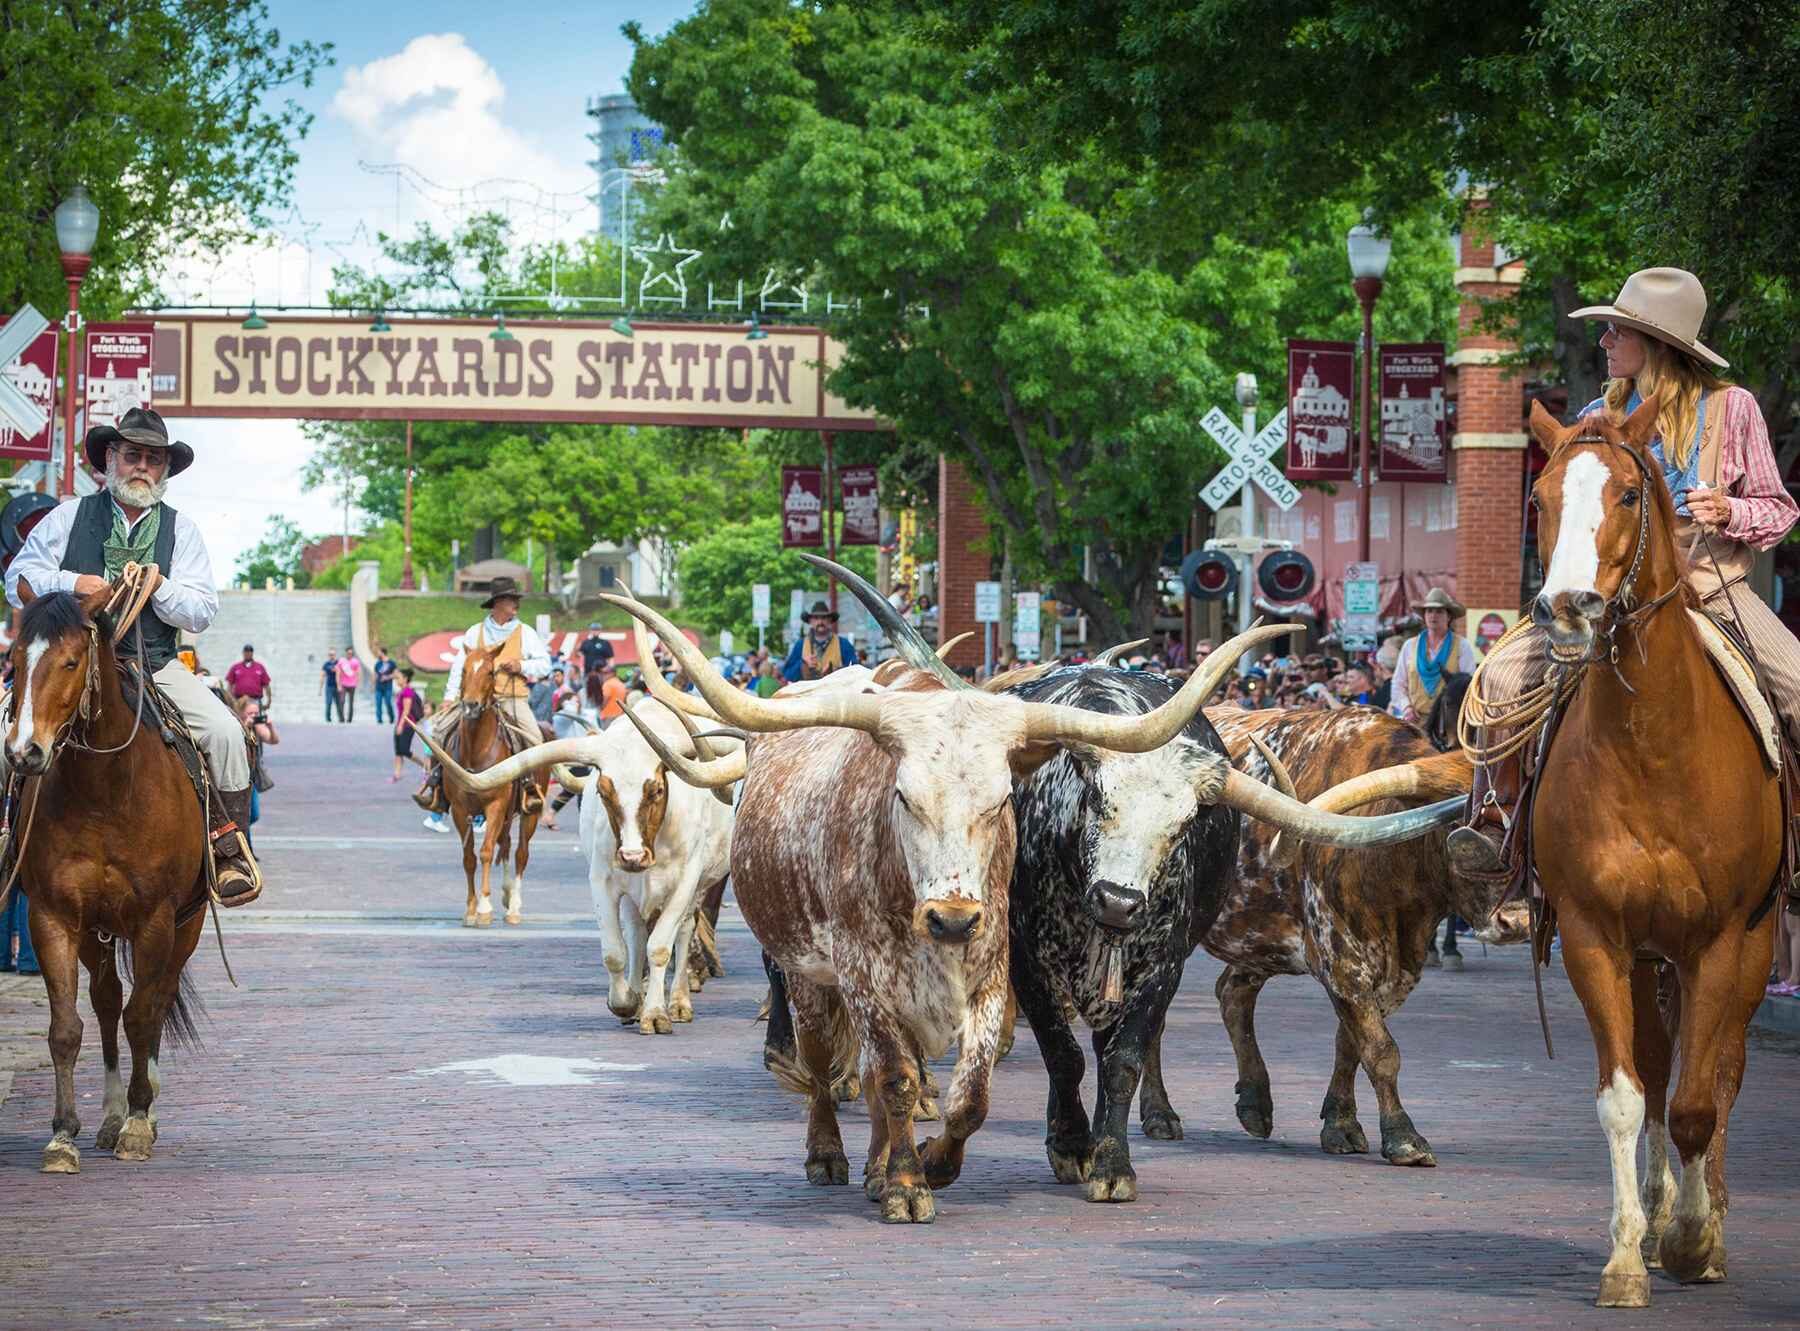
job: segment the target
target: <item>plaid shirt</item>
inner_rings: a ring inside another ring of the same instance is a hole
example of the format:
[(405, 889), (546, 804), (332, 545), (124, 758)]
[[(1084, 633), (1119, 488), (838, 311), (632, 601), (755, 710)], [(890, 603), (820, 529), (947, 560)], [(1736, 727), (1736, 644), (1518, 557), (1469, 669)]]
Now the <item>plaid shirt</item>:
[[(1779, 543), (1800, 517), (1800, 507), (1786, 490), (1757, 401), (1748, 390), (1733, 386), (1709, 398), (1707, 409), (1723, 411), (1717, 437), (1719, 441), (1718, 488), (1725, 493), (1731, 516), (1723, 533), (1729, 538), (1763, 551)], [(1597, 399), (1580, 413), (1583, 417), (1604, 409), (1604, 399)]]

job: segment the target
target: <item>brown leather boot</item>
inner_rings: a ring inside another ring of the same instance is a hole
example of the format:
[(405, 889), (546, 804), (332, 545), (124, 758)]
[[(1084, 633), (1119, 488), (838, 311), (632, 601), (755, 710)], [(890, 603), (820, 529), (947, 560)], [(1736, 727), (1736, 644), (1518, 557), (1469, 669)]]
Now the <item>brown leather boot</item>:
[(445, 814), (448, 810), (448, 801), (443, 789), (443, 769), (441, 764), (434, 761), (430, 766), (426, 780), (412, 798), (417, 806), (431, 814)]
[(1506, 881), (1515, 874), (1518, 837), (1508, 837), (1508, 821), (1517, 805), (1522, 774), (1520, 753), (1516, 752), (1506, 758), (1488, 765), (1476, 764), (1470, 799), (1470, 811), (1466, 824), (1453, 830), (1446, 840), (1446, 855), (1452, 870), (1466, 879), (1483, 882)]
[(241, 791), (215, 792), (213, 823), (211, 832), (220, 906), (231, 907), (245, 905), (257, 899), (263, 887), (263, 879), (250, 849), (248, 837), (251, 791), (248, 787)]
[(528, 777), (519, 781), (520, 793), (520, 808), (525, 815), (536, 815), (542, 812), (544, 805), (542, 793), (534, 780)]

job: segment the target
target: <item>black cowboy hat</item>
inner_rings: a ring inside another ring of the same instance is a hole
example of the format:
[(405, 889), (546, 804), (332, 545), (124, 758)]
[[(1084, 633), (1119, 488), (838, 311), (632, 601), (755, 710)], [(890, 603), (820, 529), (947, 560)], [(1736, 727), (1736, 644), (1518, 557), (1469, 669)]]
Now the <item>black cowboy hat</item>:
[(116, 426), (100, 425), (88, 431), (84, 441), (84, 452), (90, 468), (104, 473), (106, 449), (110, 446), (124, 442), (166, 449), (170, 455), (167, 476), (172, 477), (187, 469), (194, 462), (194, 451), (183, 441), (170, 441), (166, 427), (159, 413), (149, 408), (134, 407), (126, 412)]
[(802, 622), (809, 623), (816, 619), (828, 619), (834, 623), (838, 622), (840, 617), (838, 612), (832, 610), (826, 602), (822, 600), (814, 604), (811, 610), (802, 616)]
[(503, 597), (510, 597), (516, 600), (522, 600), (522, 594), (516, 579), (503, 575), (494, 578), (490, 583), (490, 595), (480, 604), (483, 609), (491, 609), (497, 600)]

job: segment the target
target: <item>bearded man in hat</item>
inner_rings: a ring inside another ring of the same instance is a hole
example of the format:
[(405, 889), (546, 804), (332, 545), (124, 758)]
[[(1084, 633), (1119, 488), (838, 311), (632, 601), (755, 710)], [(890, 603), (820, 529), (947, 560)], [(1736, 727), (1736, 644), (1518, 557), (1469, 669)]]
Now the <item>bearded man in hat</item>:
[(1411, 605), (1413, 610), (1422, 616), (1424, 631), (1401, 645), (1396, 658), (1388, 711), (1401, 719), (1423, 726), (1442, 687), (1445, 674), (1473, 672), (1479, 660), (1470, 640), (1451, 631), (1451, 623), (1465, 615), (1465, 608), (1441, 588), (1431, 588), (1425, 597)]
[(256, 899), (262, 881), (248, 844), (251, 772), (243, 727), (228, 706), (179, 661), (180, 633), (203, 634), (220, 608), (209, 557), (196, 523), (163, 502), (168, 481), (191, 466), (195, 453), (185, 442), (171, 441), (161, 416), (152, 409), (132, 408), (113, 426), (98, 426), (87, 433), (83, 446), (89, 466), (105, 474), (105, 490), (60, 504), (36, 525), (6, 572), (8, 602), (21, 608), (38, 595), (65, 591), (82, 597), (105, 589), (129, 563), (155, 567), (160, 577), (139, 621), (146, 663), (156, 682), (180, 714), (209, 765), (214, 798), (208, 814), (221, 905), (236, 906)]
[[(547, 677), (551, 668), (548, 650), (536, 631), (517, 617), (522, 599), (515, 579), (499, 575), (490, 584), (490, 596), (480, 604), (489, 612), (485, 619), (471, 626), (457, 643), (458, 650), (445, 687), (444, 706), (432, 722), (432, 737), (453, 753), (459, 752), (456, 743), (460, 727), (463, 671), (467, 651), (500, 649), (495, 664), (494, 704), (521, 748), (539, 742), (542, 731), (529, 706), (530, 683)], [(442, 766), (433, 760), (425, 785), (413, 797), (420, 807), (434, 814), (446, 812), (448, 805), (442, 786)], [(524, 812), (535, 813), (542, 807), (541, 797), (531, 780), (521, 781)]]
[(826, 601), (818, 601), (802, 619), (807, 629), (791, 648), (782, 668), (782, 675), (790, 682), (819, 679), (845, 666), (859, 664), (859, 657), (850, 639), (837, 634), (838, 612), (831, 610)]

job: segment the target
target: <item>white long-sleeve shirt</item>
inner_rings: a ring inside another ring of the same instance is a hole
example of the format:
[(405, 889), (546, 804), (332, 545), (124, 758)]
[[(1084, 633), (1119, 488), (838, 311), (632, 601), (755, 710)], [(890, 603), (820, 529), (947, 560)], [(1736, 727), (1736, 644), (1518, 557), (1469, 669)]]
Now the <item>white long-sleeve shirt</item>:
[(551, 668), (548, 650), (534, 628), (520, 620), (516, 619), (503, 626), (496, 623), (490, 615), (467, 631), (459, 641), (460, 649), (452, 663), (444, 694), (446, 701), (460, 698), (461, 680), (467, 652), (479, 648), (491, 649), (500, 646), (515, 630), (520, 634), (521, 672), (527, 680), (542, 679), (548, 675)]
[[(195, 522), (177, 510), (171, 568), (162, 570), (163, 578), (150, 600), (159, 619), (176, 629), (198, 634), (205, 632), (217, 615), (219, 602), (209, 555)], [(74, 590), (78, 574), (61, 569), (80, 501), (72, 498), (61, 503), (36, 524), (6, 573), (5, 589), (8, 602), (16, 608), (23, 607), (17, 585), (22, 575), (36, 594)]]

